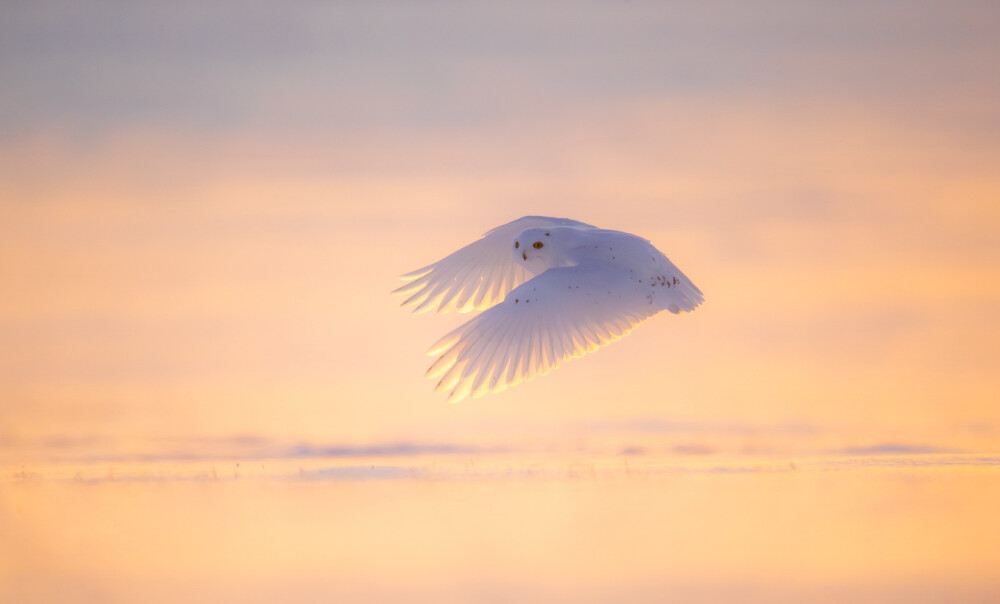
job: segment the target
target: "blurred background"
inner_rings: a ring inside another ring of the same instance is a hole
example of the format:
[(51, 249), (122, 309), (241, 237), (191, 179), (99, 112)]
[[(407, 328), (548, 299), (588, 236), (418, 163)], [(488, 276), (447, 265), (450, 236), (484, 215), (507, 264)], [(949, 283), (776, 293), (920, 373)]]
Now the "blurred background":
[[(0, 600), (13, 602), (378, 601), (991, 602), (1000, 600), (1000, 379), (1000, 3), (991, 1), (473, 2), (39, 2), (0, 2)], [(399, 275), (433, 262), (499, 225), (528, 214), (567, 217), (649, 238), (704, 291), (706, 302), (692, 314), (653, 316), (628, 338), (501, 394), (450, 405), (425, 377), (427, 347), (469, 315), (411, 315), (391, 293)]]
[[(0, 9), (0, 449), (5, 461), (193, 453), (309, 451), (308, 447), (382, 447), (719, 451), (986, 451), (1000, 443), (1000, 94), (1000, 10), (995, 2), (634, 2), (467, 3), (440, 2), (148, 3), (7, 2)], [(437, 260), (496, 226), (527, 214), (567, 217), (648, 237), (704, 291), (707, 302), (693, 314), (655, 316), (625, 340), (502, 394), (449, 406), (424, 378), (427, 346), (468, 316), (410, 315), (390, 293), (398, 275)]]

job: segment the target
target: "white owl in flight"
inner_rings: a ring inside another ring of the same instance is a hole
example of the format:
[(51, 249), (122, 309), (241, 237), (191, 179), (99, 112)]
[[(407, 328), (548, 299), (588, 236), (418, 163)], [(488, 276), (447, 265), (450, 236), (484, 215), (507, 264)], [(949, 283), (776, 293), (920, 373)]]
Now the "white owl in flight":
[(450, 391), (449, 402), (500, 391), (546, 373), (568, 359), (580, 357), (628, 334), (637, 324), (664, 309), (674, 313), (694, 310), (703, 300), (702, 292), (662, 253), (647, 240), (624, 232), (600, 229), (574, 220), (536, 216), (527, 216), (490, 230), (480, 239), (434, 263), (400, 277), (408, 283), (393, 292), (409, 296), (402, 305), (415, 305), (414, 312), (486, 310), (434, 343), (427, 354), (438, 357), (427, 371), (427, 378), (440, 379), (435, 390)]

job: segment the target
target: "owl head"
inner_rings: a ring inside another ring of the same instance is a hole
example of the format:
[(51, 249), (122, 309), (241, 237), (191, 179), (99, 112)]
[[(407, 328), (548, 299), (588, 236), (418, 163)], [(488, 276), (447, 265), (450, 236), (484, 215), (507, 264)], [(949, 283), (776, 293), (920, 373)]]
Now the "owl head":
[(529, 228), (519, 233), (514, 239), (511, 245), (512, 254), (516, 262), (535, 274), (539, 273), (550, 268), (568, 265), (565, 242), (563, 235), (558, 228)]

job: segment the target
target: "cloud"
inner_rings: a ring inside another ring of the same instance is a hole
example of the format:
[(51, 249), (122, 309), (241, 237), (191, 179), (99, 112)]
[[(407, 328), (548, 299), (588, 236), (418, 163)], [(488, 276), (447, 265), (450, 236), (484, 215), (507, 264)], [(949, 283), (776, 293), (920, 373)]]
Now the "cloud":
[(957, 450), (950, 448), (943, 448), (926, 445), (918, 445), (895, 443), (882, 443), (868, 446), (846, 447), (835, 451), (839, 454), (863, 456), (876, 455), (925, 455), (936, 454), (957, 453)]

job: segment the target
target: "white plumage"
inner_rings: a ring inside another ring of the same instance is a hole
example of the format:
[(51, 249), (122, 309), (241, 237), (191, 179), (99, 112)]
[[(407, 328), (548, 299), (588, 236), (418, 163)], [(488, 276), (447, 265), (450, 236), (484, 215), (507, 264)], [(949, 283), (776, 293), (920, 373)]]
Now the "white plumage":
[(567, 359), (579, 357), (628, 334), (639, 323), (663, 309), (675, 313), (694, 310), (703, 300), (702, 292), (668, 259), (645, 239), (623, 232), (600, 229), (571, 219), (528, 216), (493, 229), (475, 242), (430, 265), (400, 277), (409, 282), (393, 292), (409, 296), (402, 305), (415, 305), (414, 312), (486, 310), (436, 342), (427, 354), (437, 357), (426, 376), (439, 379), (437, 391), (450, 391), (449, 402), (499, 391), (548, 372)]

